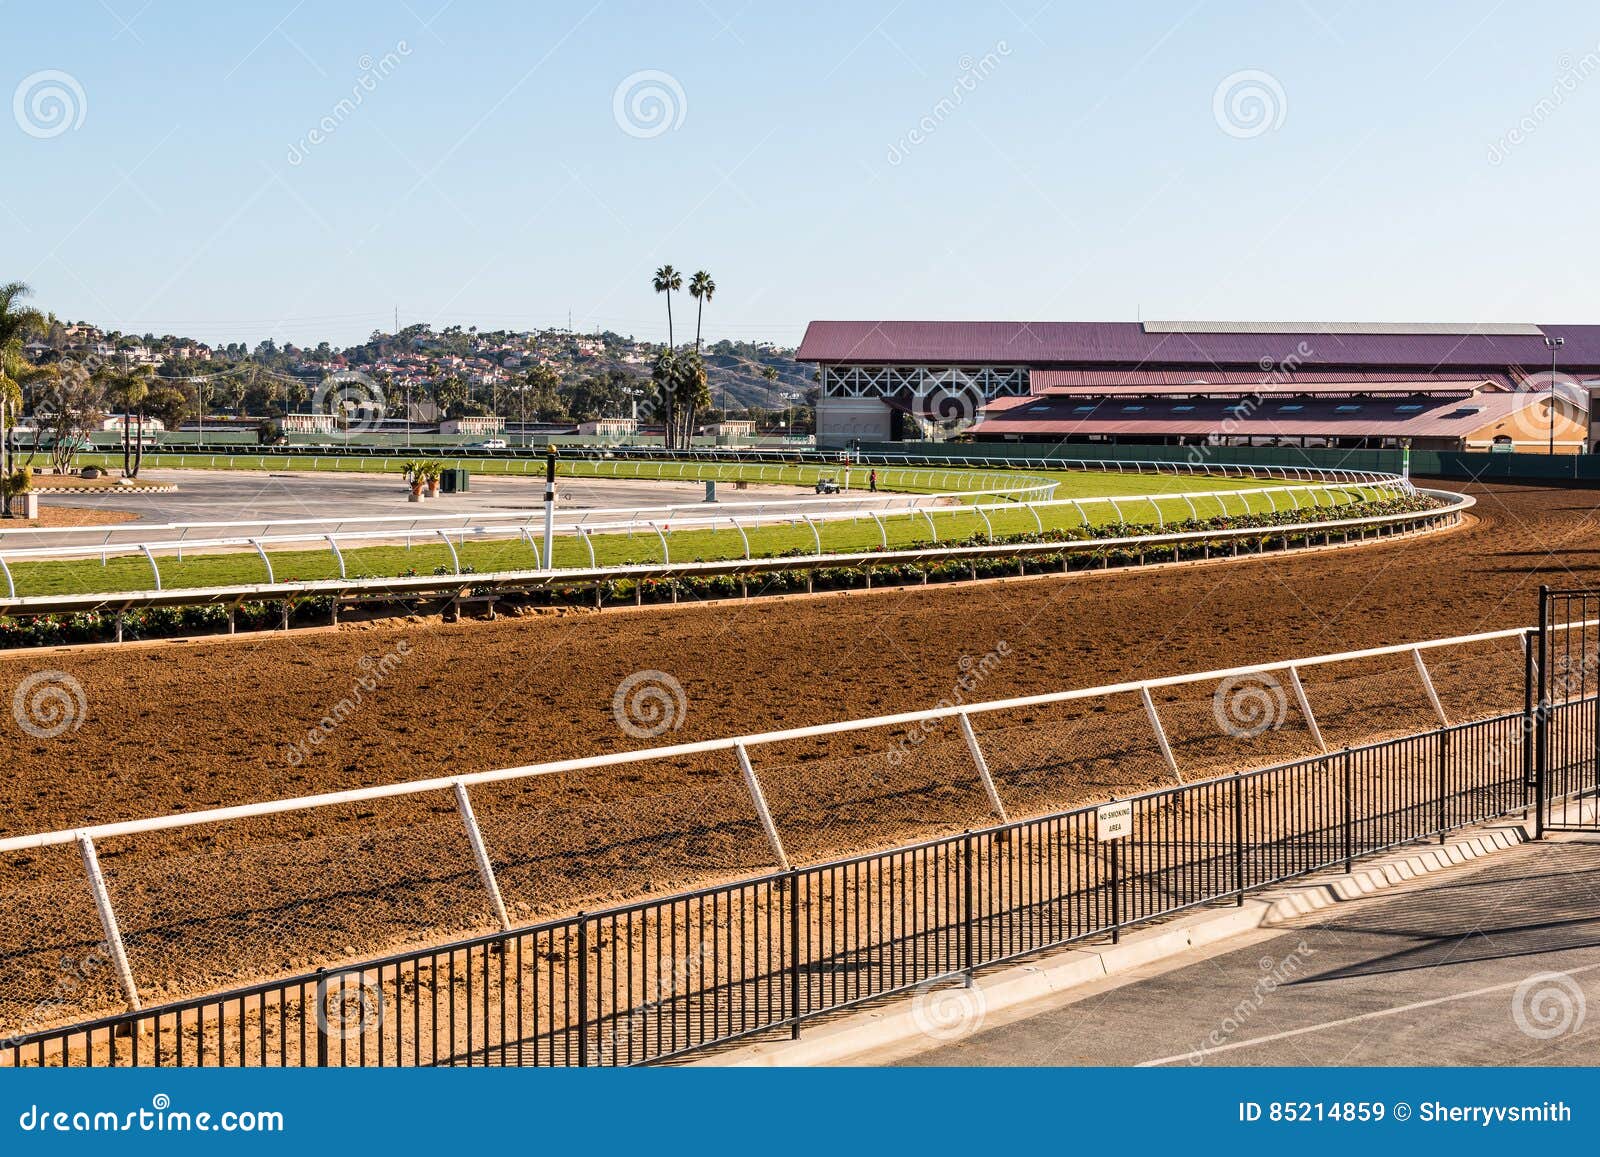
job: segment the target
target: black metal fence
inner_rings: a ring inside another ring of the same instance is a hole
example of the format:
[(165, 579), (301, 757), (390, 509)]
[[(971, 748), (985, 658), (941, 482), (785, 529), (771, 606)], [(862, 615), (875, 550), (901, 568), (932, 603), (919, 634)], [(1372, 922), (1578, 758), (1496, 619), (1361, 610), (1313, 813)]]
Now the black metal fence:
[[(1594, 822), (1585, 823), (1578, 814), (1555, 808), (1563, 800), (1592, 793), (1600, 782), (1600, 590), (1555, 590), (1541, 586), (1536, 656), (1529, 669), (1526, 708), (1535, 716), (1535, 744), (1537, 831), (1541, 836), (1546, 830), (1593, 830)], [(1585, 701), (1591, 704), (1571, 726), (1557, 729), (1552, 722), (1561, 706)]]
[(773, 1032), (798, 1034), (804, 1021), (882, 997), (970, 976), (974, 970), (1123, 929), (1196, 906), (1242, 900), (1249, 891), (1533, 806), (1532, 736), (1544, 719), (1551, 751), (1574, 766), (1553, 766), (1551, 782), (1590, 792), (1594, 781), (1594, 699), (1574, 699), (1541, 712), (1506, 715), (1134, 797), (1130, 835), (1101, 843), (1092, 807), (579, 916), (377, 960), (336, 973), (320, 972), (0, 1042), (0, 1065), (209, 1065), (240, 1066), (623, 1065), (666, 1061), (712, 1046)]

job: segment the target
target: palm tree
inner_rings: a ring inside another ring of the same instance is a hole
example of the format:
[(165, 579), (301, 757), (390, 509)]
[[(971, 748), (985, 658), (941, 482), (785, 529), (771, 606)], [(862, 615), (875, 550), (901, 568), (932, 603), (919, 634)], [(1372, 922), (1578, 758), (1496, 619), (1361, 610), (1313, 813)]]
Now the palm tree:
[(697, 410), (709, 409), (712, 403), (705, 365), (698, 352), (687, 354), (675, 360), (673, 371), (674, 398), (680, 417), (680, 430), (681, 446), (692, 447)]
[(135, 474), (132, 465), (132, 414), (135, 406), (141, 404), (148, 391), (148, 385), (145, 379), (136, 372), (112, 369), (107, 367), (100, 376), (103, 381), (106, 396), (121, 413), (121, 435), (123, 459), (123, 477), (131, 477)]
[(701, 344), (701, 316), (704, 304), (712, 300), (717, 286), (707, 271), (701, 270), (693, 274), (690, 281), (689, 292), (697, 300), (696, 334), (695, 349), (699, 351)]
[(21, 305), (21, 300), (31, 295), (31, 288), (20, 280), (0, 285), (0, 516), (10, 517), (10, 437), (8, 431), (8, 416), (13, 413), (20, 418), (22, 404), (20, 379), (27, 369), (22, 352), (23, 338), (26, 333), (44, 327), (44, 318), (38, 311)]
[(658, 268), (653, 277), (653, 285), (656, 292), (666, 294), (669, 331), (668, 350), (674, 346), (671, 301), (671, 293), (682, 288), (682, 275), (669, 264)]
[(676, 355), (670, 348), (659, 352), (651, 369), (651, 378), (655, 389), (657, 404), (664, 426), (664, 447), (671, 449), (674, 443), (675, 396), (679, 374)]

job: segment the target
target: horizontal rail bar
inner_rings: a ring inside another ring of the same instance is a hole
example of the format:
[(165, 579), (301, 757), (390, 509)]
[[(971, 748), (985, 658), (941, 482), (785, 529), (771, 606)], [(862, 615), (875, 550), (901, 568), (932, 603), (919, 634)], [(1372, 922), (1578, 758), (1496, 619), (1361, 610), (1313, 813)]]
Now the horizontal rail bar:
[(518, 589), (555, 584), (571, 586), (623, 579), (650, 579), (699, 574), (712, 575), (812, 569), (818, 567), (884, 566), (981, 557), (1009, 557), (1052, 552), (1079, 553), (1118, 549), (1144, 550), (1197, 542), (1324, 532), (1434, 519), (1459, 514), (1475, 505), (1475, 499), (1446, 492), (1426, 491), (1429, 495), (1454, 501), (1447, 507), (1356, 518), (1256, 527), (1225, 528), (1135, 536), (928, 548), (908, 548), (886, 552), (757, 557), (688, 563), (633, 564), (605, 567), (492, 571), (442, 580), (437, 576), (400, 576), (350, 580), (311, 580), (288, 583), (254, 584), (1, 598), (0, 614), (45, 614), (92, 610), (109, 604), (146, 605), (198, 605), (226, 601), (324, 595), (345, 598), (367, 593), (382, 597), (428, 597), (460, 586), (463, 580), (478, 589)]

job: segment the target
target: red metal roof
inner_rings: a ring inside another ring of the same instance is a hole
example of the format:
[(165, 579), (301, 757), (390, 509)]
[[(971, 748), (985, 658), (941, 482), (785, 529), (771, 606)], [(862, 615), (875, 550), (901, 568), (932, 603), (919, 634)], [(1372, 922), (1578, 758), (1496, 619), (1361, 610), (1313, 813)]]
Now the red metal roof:
[[(1461, 437), (1540, 403), (1546, 395), (1520, 392), (1495, 392), (1464, 398), (1307, 399), (1259, 398), (1254, 403), (1202, 398), (1189, 402), (1161, 397), (1137, 401), (1057, 395), (991, 401), (982, 420), (971, 431), (976, 434), (1080, 435), (1144, 435), (1199, 436), (1218, 434), (1265, 437)], [(1421, 410), (1400, 409), (1420, 405)]]
[(1164, 371), (1138, 371), (1033, 370), (1030, 375), (1031, 390), (1036, 394), (1110, 395), (1205, 394), (1215, 395), (1265, 393), (1280, 395), (1323, 394), (1468, 394), (1484, 390), (1497, 391), (1511, 389), (1509, 383), (1491, 378), (1444, 378), (1419, 374), (1408, 379), (1391, 374), (1311, 373), (1276, 375), (1234, 372), (1199, 374)]
[(806, 361), (921, 364), (1112, 365), (1193, 366), (1270, 369), (1286, 363), (1301, 369), (1319, 367), (1400, 367), (1428, 370), (1451, 368), (1503, 372), (1512, 367), (1536, 369), (1550, 365), (1550, 351), (1545, 347), (1543, 334), (1563, 336), (1565, 344), (1558, 354), (1558, 367), (1569, 372), (1600, 372), (1600, 325), (1540, 326), (1541, 334), (1404, 333), (1152, 332), (1136, 322), (812, 321), (796, 356)]

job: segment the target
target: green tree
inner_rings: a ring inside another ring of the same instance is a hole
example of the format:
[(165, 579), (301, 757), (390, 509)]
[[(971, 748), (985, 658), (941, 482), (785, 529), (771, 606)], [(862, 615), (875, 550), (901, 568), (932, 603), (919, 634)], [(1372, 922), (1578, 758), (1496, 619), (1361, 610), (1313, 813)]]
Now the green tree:
[(679, 429), (676, 441), (679, 446), (686, 447), (692, 446), (697, 414), (710, 408), (712, 404), (705, 364), (698, 352), (690, 351), (676, 357), (673, 370), (674, 382), (673, 399), (679, 419)]
[(560, 392), (560, 377), (553, 368), (543, 365), (535, 365), (526, 372), (519, 394), (519, 413), (522, 424), (526, 426), (530, 408), (536, 421), (557, 421), (566, 416), (568, 411)]
[(32, 294), (31, 288), (23, 282), (13, 281), (0, 286), (0, 516), (10, 517), (11, 437), (10, 430), (22, 409), (22, 385), (29, 370), (21, 349), (27, 333), (45, 329), (45, 319), (37, 310), (24, 306), (21, 302)]
[(677, 357), (671, 348), (659, 352), (651, 368), (651, 378), (654, 388), (655, 408), (664, 425), (664, 446), (669, 449), (674, 448), (675, 440), (676, 394), (678, 383)]
[(468, 397), (467, 385), (463, 379), (456, 375), (451, 374), (438, 381), (435, 386), (435, 401), (442, 414), (452, 417), (459, 417), (464, 410)]
[[(98, 375), (105, 397), (121, 414), (120, 426), (123, 460), (123, 477), (134, 478), (137, 472), (133, 457), (135, 444), (142, 445), (142, 408), (150, 390), (151, 374), (148, 367), (141, 366), (130, 370), (118, 367), (106, 367)], [(139, 436), (135, 438), (133, 428), (133, 415), (137, 408), (141, 413)]]
[(707, 271), (701, 270), (693, 274), (690, 281), (689, 292), (696, 300), (696, 329), (695, 348), (698, 353), (701, 347), (701, 319), (704, 305), (712, 300), (716, 289), (716, 284)]
[(669, 263), (658, 268), (653, 277), (653, 285), (656, 292), (666, 294), (667, 311), (669, 331), (667, 346), (669, 351), (674, 347), (671, 294), (682, 288), (682, 275)]

